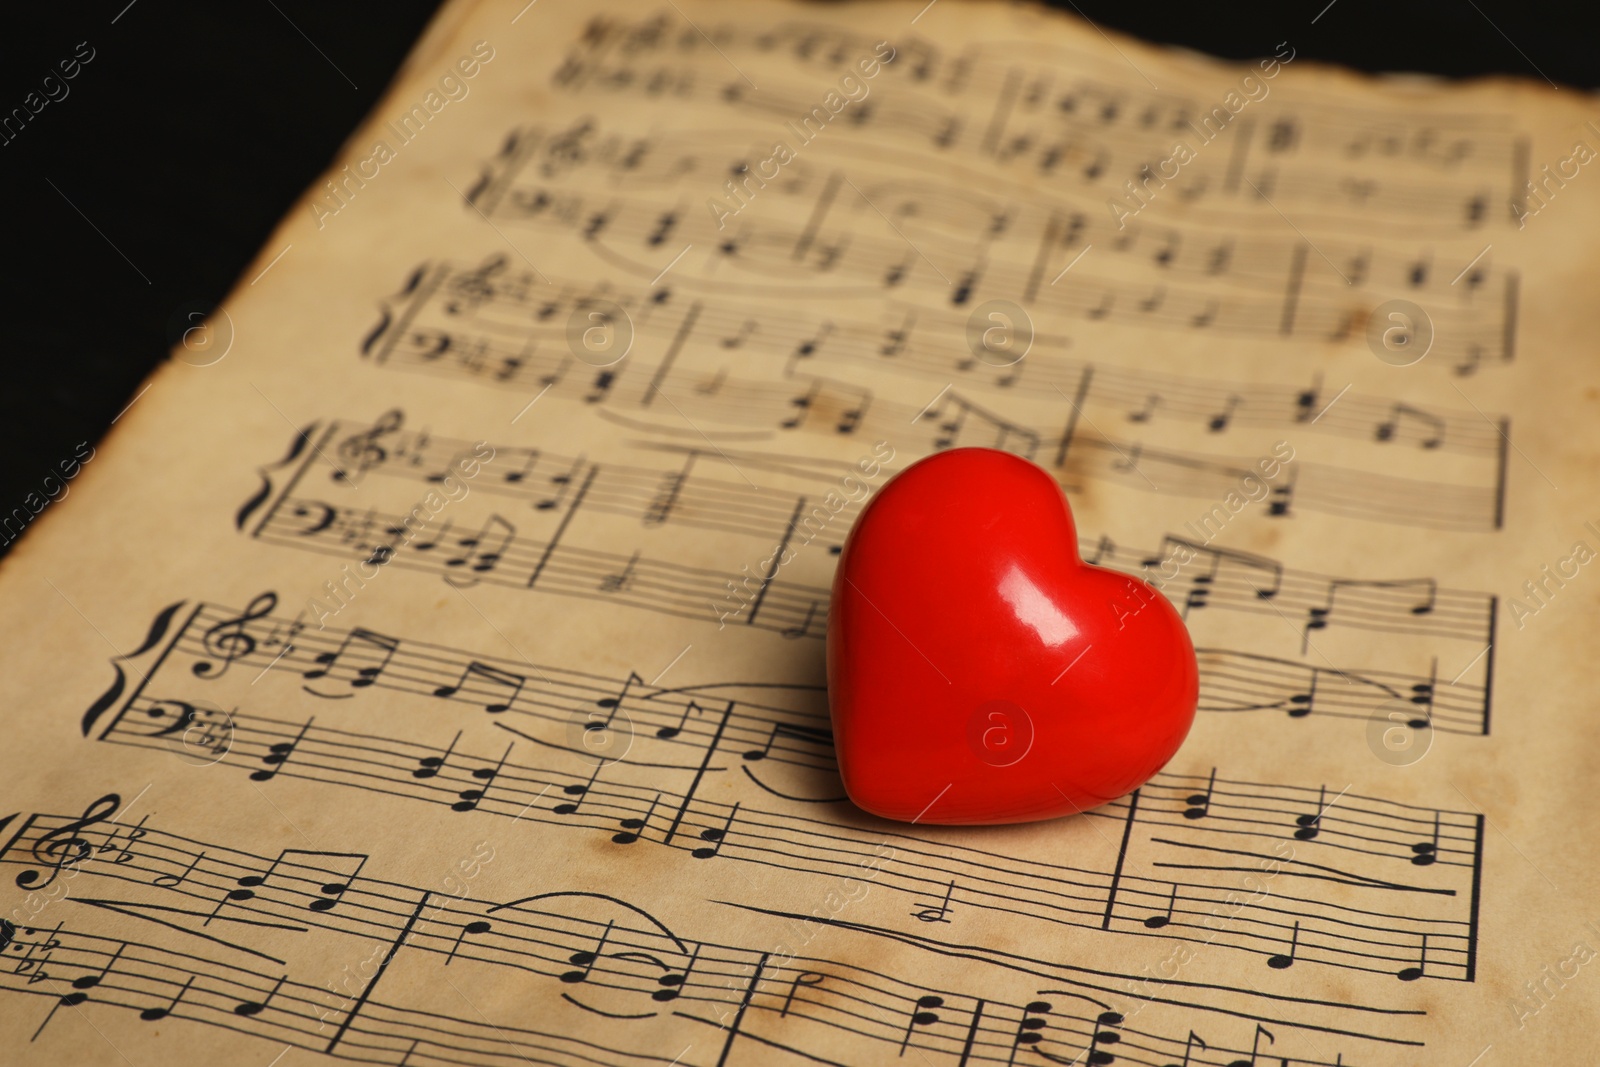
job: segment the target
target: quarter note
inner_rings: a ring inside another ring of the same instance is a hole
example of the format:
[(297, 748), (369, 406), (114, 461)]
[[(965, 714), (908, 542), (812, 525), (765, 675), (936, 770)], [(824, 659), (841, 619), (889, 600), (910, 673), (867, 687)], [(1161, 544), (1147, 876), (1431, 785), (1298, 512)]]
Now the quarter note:
[(233, 1008), (234, 1013), (242, 1016), (251, 1017), (261, 1013), (269, 1006), (286, 979), (288, 975), (283, 975), (277, 982), (265, 998), (259, 1001), (246, 1001), (240, 1003)]
[(86, 991), (99, 985), (112, 970), (126, 948), (126, 943), (119, 943), (115, 952), (98, 974), (85, 975), (77, 977), (70, 983), (74, 991), (61, 997), (60, 1003), (67, 1006), (74, 1006), (88, 1000), (90, 995)]
[(147, 1008), (140, 1012), (139, 1019), (149, 1022), (159, 1021), (169, 1016), (185, 996), (193, 984), (194, 976), (190, 975), (182, 986), (166, 1006)]
[(1307, 841), (1315, 839), (1321, 832), (1320, 822), (1323, 814), (1326, 809), (1325, 803), (1326, 785), (1319, 786), (1319, 796), (1317, 804), (1317, 811), (1313, 814), (1303, 814), (1296, 817), (1295, 823), (1298, 828), (1292, 833), (1297, 840)]
[(1128, 416), (1129, 420), (1138, 423), (1145, 423), (1149, 421), (1160, 402), (1161, 398), (1158, 394), (1150, 393), (1147, 398), (1143, 407), (1135, 411), (1130, 412)]
[(1294, 921), (1291, 942), (1287, 954), (1273, 954), (1266, 961), (1269, 968), (1280, 970), (1286, 969), (1292, 966), (1296, 959), (1298, 944), (1299, 921)]
[(915, 1000), (909, 1013), (906, 1029), (901, 1042), (900, 1051), (902, 1055), (908, 1046), (915, 1028), (939, 1023), (939, 1016), (933, 1009), (943, 1007), (944, 1001), (942, 997), (930, 994), (920, 996)]
[(462, 733), (459, 729), (443, 753), (437, 756), (422, 757), (418, 761), (418, 767), (412, 773), (413, 777), (419, 779), (429, 779), (437, 776), (446, 763)]
[(709, 828), (702, 830), (698, 836), (703, 840), (712, 843), (710, 847), (697, 847), (691, 851), (691, 856), (698, 859), (707, 859), (716, 857), (725, 843), (737, 816), (740, 804), (735, 802), (722, 828)]
[(662, 988), (651, 993), (651, 999), (658, 1002), (668, 1002), (678, 998), (694, 969), (703, 945), (697, 943), (687, 965), (680, 971), (670, 971), (660, 976), (656, 981)]
[(557, 804), (552, 808), (553, 812), (564, 815), (577, 813), (601, 772), (606, 765), (606, 760), (596, 761), (594, 768), (587, 782), (583, 784), (572, 783), (563, 787), (562, 791), (565, 795), (577, 797), (576, 801)]
[(1183, 815), (1186, 819), (1195, 820), (1206, 817), (1209, 813), (1216, 775), (1215, 766), (1210, 773), (1207, 786), (1205, 792), (1192, 794), (1186, 798), (1186, 802), (1189, 806), (1184, 810)]
[(1406, 982), (1414, 981), (1426, 975), (1426, 960), (1428, 945), (1428, 937), (1425, 933), (1421, 935), (1420, 953), (1417, 965), (1405, 967), (1397, 972), (1396, 977), (1400, 980)]
[(641, 552), (636, 550), (621, 571), (603, 575), (597, 585), (597, 589), (602, 592), (613, 593), (626, 590), (631, 586), (635, 569)]
[(1166, 911), (1162, 914), (1148, 916), (1143, 921), (1143, 925), (1149, 929), (1162, 929), (1169, 925), (1172, 921), (1177, 895), (1177, 884), (1173, 883)]
[(445, 962), (446, 967), (454, 959), (463, 941), (467, 936), (482, 934), (491, 931), (491, 925), (488, 921), (476, 920), (463, 925), (459, 931)]
[(507, 749), (494, 768), (477, 768), (470, 773), (473, 778), (484, 783), (481, 787), (464, 790), (458, 793), (458, 801), (451, 805), (452, 810), (458, 812), (466, 812), (475, 810), (486, 795), (494, 780), (502, 769), (514, 745), (514, 741)]
[(681, 734), (691, 714), (697, 714), (705, 711), (695, 701), (689, 700), (686, 704), (682, 715), (676, 725), (660, 727), (656, 732), (656, 736), (661, 739), (673, 739)]
[(1097, 1067), (1103, 1067), (1115, 1062), (1115, 1055), (1095, 1046), (1100, 1045), (1115, 1045), (1123, 1039), (1119, 1029), (1124, 1021), (1124, 1016), (1117, 1012), (1108, 1010), (1100, 1013), (1096, 1018), (1096, 1028), (1091, 1035), (1086, 1052), (1085, 1063)]
[(1226, 429), (1230, 424), (1233, 414), (1242, 399), (1236, 395), (1230, 395), (1227, 399), (1226, 403), (1222, 410), (1213, 415), (1208, 421), (1207, 428), (1209, 432), (1218, 433)]
[(1432, 841), (1414, 843), (1411, 847), (1413, 855), (1409, 861), (1415, 866), (1428, 866), (1433, 864), (1437, 861), (1440, 836), (1440, 813), (1435, 811), (1433, 820)]
[(1241, 1059), (1230, 1062), (1226, 1067), (1256, 1067), (1260, 1037), (1265, 1036), (1270, 1044), (1275, 1044), (1274, 1036), (1258, 1023), (1255, 1030), (1250, 1057), (1248, 1060)]
[(1044, 1017), (1052, 1011), (1052, 1003), (1044, 1001), (1032, 1001), (1025, 1006), (1013, 1043), (1013, 1054), (1017, 1046), (1028, 1047), (1040, 1043), (1044, 1036), (1042, 1032), (1049, 1021)]
[(1193, 1047), (1197, 1046), (1203, 1050), (1208, 1050), (1207, 1043), (1191, 1030), (1188, 1034), (1185, 1046), (1183, 1059), (1180, 1064), (1168, 1064), (1163, 1067), (1190, 1067), (1190, 1059)]
[(1320, 372), (1315, 375), (1311, 386), (1299, 392), (1296, 397), (1294, 418), (1296, 422), (1309, 422), (1317, 415), (1322, 383), (1322, 376)]
[(568, 957), (568, 962), (582, 968), (580, 970), (567, 971), (558, 976), (562, 983), (573, 984), (585, 982), (602, 953), (614, 924), (608, 921), (594, 949), (575, 952)]
[(314, 721), (314, 717), (308, 719), (292, 741), (274, 743), (269, 746), (267, 754), (261, 757), (261, 762), (267, 765), (267, 769), (259, 769), (252, 772), (249, 777), (253, 781), (265, 781), (274, 779), (296, 750)]
[(618, 844), (630, 844), (638, 842), (648, 828), (650, 819), (660, 800), (661, 794), (657, 793), (643, 817), (631, 817), (620, 820), (619, 824), (623, 831), (613, 835), (611, 840)]

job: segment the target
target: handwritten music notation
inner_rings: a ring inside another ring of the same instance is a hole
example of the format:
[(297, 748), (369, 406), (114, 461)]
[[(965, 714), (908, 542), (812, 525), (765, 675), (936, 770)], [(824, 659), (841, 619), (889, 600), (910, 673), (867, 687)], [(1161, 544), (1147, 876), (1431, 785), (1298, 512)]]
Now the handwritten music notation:
[[(903, 916), (918, 916), (936, 894), (946, 914), (1014, 913), (1048, 925), (1156, 936), (1185, 936), (1230, 898), (1239, 864), (1277, 857), (1285, 863), (1282, 885), (1207, 934), (1218, 947), (1250, 954), (1294, 930), (1298, 959), (1341, 969), (1396, 974), (1410, 966), (1418, 937), (1429, 938), (1432, 979), (1472, 980), (1481, 817), (1416, 809), (1344, 791), (1330, 802), (1325, 789), (1212, 780), (1203, 787), (1166, 772), (1141, 791), (1087, 816), (1124, 822), (1123, 849), (1097, 866), (1051, 864), (1022, 853), (1007, 855), (1003, 877), (992, 866), (993, 845), (934, 830), (913, 832), (868, 822), (844, 801), (818, 692), (724, 683), (661, 690), (632, 675), (620, 681), (492, 660), (380, 635), (323, 633), (271, 614), (276, 602), (266, 593), (242, 616), (228, 617), (199, 604), (172, 636), (158, 635), (160, 668), (126, 696), (108, 691), (85, 718), (84, 730), (112, 743), (176, 751), (197, 706), (228, 707), (226, 754), (213, 765), (235, 767), (262, 782), (282, 776), (349, 790), (378, 792), (527, 823), (601, 831), (618, 847), (661, 846), (696, 859), (839, 877), (874, 855), (873, 840), (890, 840), (920, 856), (883, 862), (883, 887), (908, 897)], [(297, 721), (254, 709), (284, 691), (345, 700), (336, 727), (325, 712)], [(361, 719), (378, 708), (357, 694), (381, 690), (384, 727), (376, 732)], [(1416, 848), (1428, 827), (1433, 835), (1423, 863)], [(700, 795), (709, 779), (722, 783), (714, 800)], [(404, 728), (407, 707), (421, 716)], [(1162, 924), (1144, 922), (1165, 907)]]
[[(36, 1039), (63, 1007), (136, 1011), (139, 1021), (218, 1026), (340, 1058), (397, 1064), (488, 1063), (536, 1052), (549, 1064), (592, 1062), (593, 1051), (661, 1064), (686, 1045), (710, 1050), (684, 1063), (757, 1063), (775, 1048), (804, 1056), (822, 1039), (845, 1040), (860, 1058), (905, 1053), (959, 1057), (961, 1063), (1016, 1063), (1020, 1053), (1068, 1062), (1076, 1055), (1097, 1063), (1159, 1064), (1190, 1051), (1200, 1030), (1205, 1048), (1242, 1055), (1261, 1024), (1216, 1001), (1223, 989), (1198, 982), (1147, 1018), (1125, 974), (1060, 967), (1041, 958), (972, 959), (962, 971), (972, 989), (938, 988), (894, 970), (677, 934), (634, 902), (597, 892), (563, 888), (557, 876), (506, 902), (434, 891), (365, 874), (373, 857), (308, 851), (264, 855), (149, 827), (121, 863), (103, 855), (125, 830), (103, 807), (82, 817), (28, 814), (0, 850), (0, 869), (33, 868), (63, 834), (87, 846), (72, 914), (46, 929), (5, 925), (0, 989), (45, 1000)], [(1322, 1052), (1303, 1032), (1323, 1029), (1326, 1012), (1344, 1016), (1338, 1041), (1368, 1048), (1414, 1045), (1384, 1021), (1369, 1005), (1284, 1004), (1263, 1017), (1289, 1045), (1306, 1044), (1303, 1053), (1274, 1059), (1294, 1067), (1332, 1067)], [(310, 981), (319, 950), (375, 943), (383, 964), (346, 996)], [(573, 1011), (603, 1014), (616, 1022), (604, 1046), (562, 1037)], [(514, 984), (522, 1018), (494, 1020), (478, 1005), (494, 985)], [(441, 975), (455, 990), (427, 995), (439, 978), (406, 997), (386, 976), (389, 971)], [(912, 947), (909, 962), (949, 954), (931, 943)], [(124, 921), (115, 935), (101, 933), (111, 915)], [(876, 938), (888, 932), (866, 927), (849, 935)]]

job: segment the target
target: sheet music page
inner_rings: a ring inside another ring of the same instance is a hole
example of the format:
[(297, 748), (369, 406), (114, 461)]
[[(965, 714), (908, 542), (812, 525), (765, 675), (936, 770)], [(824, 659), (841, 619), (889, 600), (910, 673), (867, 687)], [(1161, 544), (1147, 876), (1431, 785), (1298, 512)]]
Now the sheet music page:
[[(1592, 699), (1597, 489), (1587, 433), (1600, 401), (1585, 355), (1596, 333), (1592, 103), (1532, 82), (1360, 78), (1299, 59), (1298, 21), (1248, 65), (1156, 49), (1044, 10), (972, 3), (458, 3), (443, 11), (380, 106), (265, 246), (222, 310), (154, 376), (105, 441), (66, 457), (0, 576), (8, 738), (0, 753), (0, 1032), (6, 1063), (756, 1064), (1447, 1065), (1577, 1062), (1596, 1015)], [(1071, 497), (1086, 560), (1149, 578), (1183, 613), (1199, 653), (1201, 711), (1180, 755), (1137, 793), (1065, 821), (975, 829), (884, 823), (844, 800), (829, 735), (822, 655), (834, 558), (864, 502), (896, 471), (932, 451), (966, 445), (1006, 448), (1047, 468)]]

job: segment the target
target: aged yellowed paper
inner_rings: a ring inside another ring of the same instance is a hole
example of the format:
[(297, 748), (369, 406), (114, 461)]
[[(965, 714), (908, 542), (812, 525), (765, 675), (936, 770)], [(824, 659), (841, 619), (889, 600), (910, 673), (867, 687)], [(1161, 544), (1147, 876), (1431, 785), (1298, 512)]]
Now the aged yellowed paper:
[[(1291, 28), (1247, 65), (1158, 50), (1041, 9), (969, 3), (484, 2), (448, 5), (380, 106), (276, 232), (211, 325), (223, 342), (178, 351), (0, 569), (8, 738), (0, 758), (0, 1034), (6, 1063), (781, 1064), (1447, 1065), (1585, 1062), (1596, 1011), (1592, 672), (1596, 382), (1594, 109), (1585, 97), (1530, 83), (1368, 79), (1307, 64)], [(822, 661), (834, 558), (863, 502), (897, 470), (933, 450), (972, 445), (1009, 449), (1047, 468), (1072, 499), (1085, 558), (1149, 578), (1182, 610), (1200, 655), (1202, 708), (1183, 752), (1138, 793), (1057, 823), (974, 829), (880, 822), (850, 806), (834, 774)]]

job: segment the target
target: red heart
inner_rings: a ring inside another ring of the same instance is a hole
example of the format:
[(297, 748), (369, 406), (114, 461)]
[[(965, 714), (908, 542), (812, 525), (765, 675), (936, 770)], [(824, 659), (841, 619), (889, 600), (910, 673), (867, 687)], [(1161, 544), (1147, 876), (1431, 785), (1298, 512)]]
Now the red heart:
[(827, 638), (828, 681), (834, 738), (842, 777), (851, 800), (871, 813), (896, 820), (946, 824), (1010, 823), (1064, 816), (1110, 801), (1139, 787), (1174, 755), (1191, 726), (1198, 696), (1197, 658), (1183, 622), (1164, 596), (1139, 579), (1086, 564), (1078, 556), (1075, 526), (1063, 491), (1043, 470), (1018, 456), (990, 449), (964, 448), (925, 458), (891, 479), (866, 507), (846, 541), (834, 583)]

